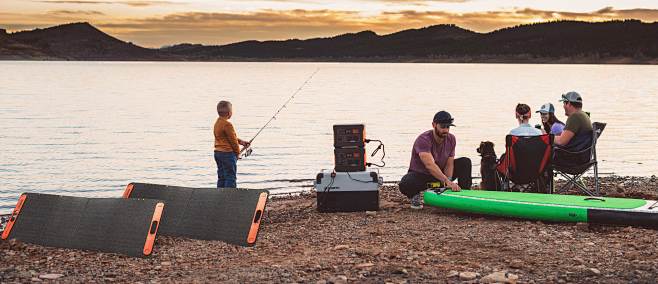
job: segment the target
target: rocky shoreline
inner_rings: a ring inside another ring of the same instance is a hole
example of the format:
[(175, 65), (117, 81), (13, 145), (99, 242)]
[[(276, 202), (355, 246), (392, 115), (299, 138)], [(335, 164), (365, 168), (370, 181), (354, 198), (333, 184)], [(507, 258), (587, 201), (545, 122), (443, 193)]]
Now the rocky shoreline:
[[(357, 282), (380, 283), (424, 283), (428, 282), (485, 283), (502, 282), (515, 283), (587, 283), (594, 282), (613, 283), (626, 282), (653, 283), (658, 276), (658, 235), (655, 230), (641, 228), (584, 224), (550, 223), (464, 214), (451, 211), (427, 207), (422, 210), (411, 210), (405, 197), (399, 193), (396, 186), (384, 186), (380, 196), (380, 212), (318, 213), (315, 209), (315, 195), (311, 193), (297, 196), (275, 197), (268, 205), (257, 244), (251, 248), (238, 247), (220, 242), (166, 237), (158, 237), (153, 255), (147, 258), (134, 258), (113, 254), (43, 247), (10, 240), (0, 242), (0, 283), (53, 281), (62, 282), (127, 282), (140, 283), (163, 282), (216, 282), (247, 283), (258, 282), (336, 283)], [(658, 178), (654, 177), (607, 177), (602, 179), (602, 192), (607, 196), (641, 198), (658, 200)]]

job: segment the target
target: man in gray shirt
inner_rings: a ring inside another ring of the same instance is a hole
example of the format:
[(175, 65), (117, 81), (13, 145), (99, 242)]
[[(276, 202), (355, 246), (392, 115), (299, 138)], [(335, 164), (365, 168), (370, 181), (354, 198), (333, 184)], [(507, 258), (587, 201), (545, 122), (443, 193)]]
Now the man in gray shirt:
[[(589, 148), (592, 144), (593, 127), (589, 115), (582, 110), (583, 102), (581, 95), (576, 92), (569, 92), (562, 95), (562, 100), (565, 112), (568, 117), (564, 130), (561, 135), (555, 137), (555, 143), (556, 147), (572, 152), (579, 152)], [(554, 164), (566, 166), (569, 165), (579, 165), (587, 162), (590, 158), (590, 152), (586, 151), (577, 155), (564, 155), (562, 151), (556, 151), (553, 160)]]

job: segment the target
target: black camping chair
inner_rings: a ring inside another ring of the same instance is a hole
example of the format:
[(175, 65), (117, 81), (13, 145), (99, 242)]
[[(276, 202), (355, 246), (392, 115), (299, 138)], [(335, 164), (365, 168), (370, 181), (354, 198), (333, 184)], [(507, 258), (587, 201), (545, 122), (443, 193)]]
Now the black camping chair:
[[(553, 189), (553, 176), (551, 167), (552, 151), (554, 136), (550, 134), (546, 134), (538, 136), (520, 136), (506, 135), (506, 152), (499, 163), (497, 170), (503, 184), (510, 190), (528, 191), (533, 189), (538, 192), (552, 193)], [(515, 186), (509, 187), (511, 181)]]
[[(582, 192), (591, 196), (599, 196), (600, 192), (598, 174), (598, 164), (596, 152), (596, 147), (598, 139), (606, 127), (606, 123), (595, 122), (591, 124), (593, 128), (592, 137), (592, 142), (590, 146), (580, 151), (571, 151), (558, 147), (554, 147), (554, 163), (553, 167), (555, 171), (555, 176), (560, 175), (566, 179), (567, 183), (560, 188), (557, 192), (557, 194), (576, 187)], [(593, 170), (595, 187), (593, 192), (579, 181), (582, 176), (590, 170)]]

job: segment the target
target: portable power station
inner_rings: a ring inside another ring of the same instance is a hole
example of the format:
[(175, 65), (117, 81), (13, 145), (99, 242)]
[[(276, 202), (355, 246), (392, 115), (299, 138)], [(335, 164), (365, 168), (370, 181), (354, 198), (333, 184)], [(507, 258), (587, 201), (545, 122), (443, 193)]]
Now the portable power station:
[(335, 168), (336, 172), (351, 172), (366, 171), (366, 157), (365, 148), (361, 147), (351, 147), (347, 148), (334, 148)]
[(333, 125), (334, 141), (334, 148), (351, 147), (365, 147), (365, 128), (364, 124), (342, 124), (340, 125)]

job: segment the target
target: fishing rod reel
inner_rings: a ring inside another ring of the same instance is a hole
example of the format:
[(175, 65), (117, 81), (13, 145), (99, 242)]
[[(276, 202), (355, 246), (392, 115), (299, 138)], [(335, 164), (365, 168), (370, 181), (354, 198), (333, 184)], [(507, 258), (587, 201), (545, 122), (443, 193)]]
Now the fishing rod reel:
[(253, 150), (250, 145), (249, 147), (244, 147), (240, 152), (238, 156), (238, 159), (240, 159), (248, 157), (252, 154)]

